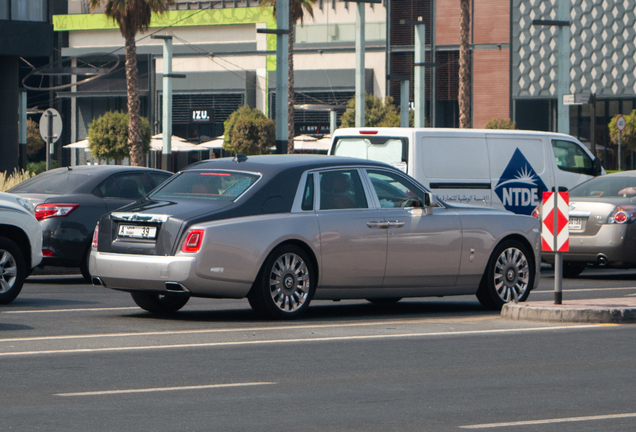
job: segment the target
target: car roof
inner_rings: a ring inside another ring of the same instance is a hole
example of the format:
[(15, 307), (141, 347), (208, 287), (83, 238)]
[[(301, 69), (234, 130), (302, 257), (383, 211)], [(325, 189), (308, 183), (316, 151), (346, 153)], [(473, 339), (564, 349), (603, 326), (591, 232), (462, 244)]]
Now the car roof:
[(95, 175), (104, 173), (108, 173), (120, 171), (134, 171), (136, 170), (161, 171), (156, 169), (143, 167), (123, 165), (78, 165), (74, 166), (58, 168), (48, 171), (50, 174), (71, 171), (88, 175)]
[(258, 172), (273, 174), (294, 168), (306, 170), (318, 168), (323, 168), (345, 166), (355, 166), (362, 165), (367, 166), (390, 167), (386, 163), (357, 158), (319, 155), (311, 155), (294, 154), (290, 155), (268, 155), (248, 156), (244, 162), (236, 162), (234, 158), (228, 158), (212, 159), (198, 162), (188, 166), (183, 170), (202, 169), (221, 169)]

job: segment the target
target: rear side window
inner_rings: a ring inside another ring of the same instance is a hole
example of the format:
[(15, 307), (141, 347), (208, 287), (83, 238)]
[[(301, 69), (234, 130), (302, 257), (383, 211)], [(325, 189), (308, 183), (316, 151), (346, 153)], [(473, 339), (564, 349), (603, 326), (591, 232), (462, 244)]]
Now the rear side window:
[(74, 190), (88, 180), (91, 176), (73, 172), (73, 170), (64, 169), (59, 171), (53, 171), (41, 174), (29, 179), (10, 189), (8, 192), (15, 193), (29, 193), (52, 194), (65, 194)]
[(174, 177), (160, 188), (153, 192), (150, 196), (155, 199), (170, 199), (187, 198), (207, 200), (215, 200), (232, 201), (236, 199), (246, 191), (259, 179), (258, 175), (241, 172), (227, 171), (202, 171), (188, 170)]
[(320, 173), (320, 206), (321, 210), (345, 209), (358, 208), (367, 208), (368, 206), (360, 178), (357, 170), (340, 170), (338, 171), (328, 171)]
[(577, 144), (573, 142), (562, 140), (552, 140), (552, 147), (557, 166), (561, 170), (578, 174), (595, 175), (592, 160), (586, 152)]
[(314, 198), (314, 178), (313, 174), (308, 174), (305, 187), (303, 194), (303, 198), (301, 208), (306, 211), (313, 210)]
[(100, 195), (104, 198), (111, 198), (129, 200), (136, 200), (144, 196), (153, 188), (149, 181), (146, 179), (143, 173), (132, 173), (128, 174), (122, 174), (109, 177), (97, 187)]

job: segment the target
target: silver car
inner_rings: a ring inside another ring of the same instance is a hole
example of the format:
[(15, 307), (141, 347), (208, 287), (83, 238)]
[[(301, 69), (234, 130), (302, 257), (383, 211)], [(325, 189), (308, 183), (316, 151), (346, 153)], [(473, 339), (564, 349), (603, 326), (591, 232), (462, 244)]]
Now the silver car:
[[(563, 254), (563, 277), (577, 277), (589, 264), (620, 268), (636, 268), (636, 192), (636, 171), (626, 171), (593, 178), (569, 190), (569, 251)], [(554, 253), (544, 253), (544, 259), (549, 262), (554, 262)]]
[(129, 292), (139, 307), (154, 313), (172, 313), (184, 306), (190, 297), (245, 298), (261, 317), (283, 319), (301, 316), (312, 299), (366, 299), (374, 303), (393, 303), (404, 297), (442, 296), (475, 294), (485, 307), (498, 310), (506, 301), (524, 301), (537, 284), (540, 255), (540, 228), (537, 219), (494, 209), (451, 205), (436, 201), (435, 197), (411, 177), (384, 163), (351, 158), (304, 155), (249, 156), (240, 155), (233, 159), (217, 159), (193, 164), (141, 200), (102, 217), (95, 232), (89, 266), (96, 285)]

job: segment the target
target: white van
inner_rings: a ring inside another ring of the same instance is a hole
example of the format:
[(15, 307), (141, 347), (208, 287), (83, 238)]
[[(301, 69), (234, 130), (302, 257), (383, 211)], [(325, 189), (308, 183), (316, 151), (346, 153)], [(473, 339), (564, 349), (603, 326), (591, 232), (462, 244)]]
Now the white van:
[(560, 191), (564, 191), (592, 177), (605, 173), (599, 161), (576, 139), (568, 135), (555, 133), (511, 130), (446, 129), (426, 128), (344, 128), (335, 131), (329, 154), (362, 158), (386, 162), (401, 169), (415, 178), (446, 202), (504, 208), (516, 213), (529, 215), (540, 202), (543, 191), (553, 191), (556, 185)]

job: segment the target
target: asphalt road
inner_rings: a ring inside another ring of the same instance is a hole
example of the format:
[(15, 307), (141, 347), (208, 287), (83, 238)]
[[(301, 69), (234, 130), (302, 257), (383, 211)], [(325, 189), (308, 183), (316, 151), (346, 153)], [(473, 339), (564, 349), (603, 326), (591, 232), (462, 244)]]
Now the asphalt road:
[[(29, 278), (20, 296), (12, 304), (0, 307), (0, 422), (2, 431), (459, 431), (463, 430), (538, 431), (626, 431), (636, 429), (636, 325), (568, 325), (502, 320), (497, 313), (484, 311), (473, 296), (405, 300), (390, 308), (381, 308), (362, 301), (314, 302), (303, 320), (292, 322), (266, 322), (255, 319), (246, 300), (192, 300), (175, 317), (159, 319), (136, 308), (129, 295), (87, 285), (77, 276), (38, 276)], [(577, 280), (564, 280), (564, 299), (636, 296), (636, 271), (586, 270)], [(551, 300), (554, 281), (550, 269), (544, 268), (540, 285), (528, 300)]]

